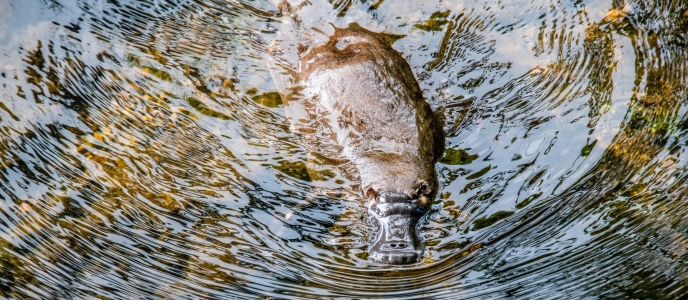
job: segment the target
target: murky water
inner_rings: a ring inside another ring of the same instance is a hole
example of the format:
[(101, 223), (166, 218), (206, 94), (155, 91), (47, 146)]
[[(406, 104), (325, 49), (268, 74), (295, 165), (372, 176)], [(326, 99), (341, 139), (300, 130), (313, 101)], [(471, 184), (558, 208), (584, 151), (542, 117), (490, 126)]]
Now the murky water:
[(688, 98), (688, 3), (683, 1), (618, 0), (332, 1), (312, 0), (297, 11), (304, 43), (315, 43), (336, 27), (355, 22), (370, 30), (405, 35), (393, 45), (409, 62), (428, 102), (446, 117), (447, 151), (437, 166), (441, 190), (430, 211), (418, 227), (427, 250), (421, 263), (404, 266), (382, 265), (367, 259), (369, 230), (357, 180), (345, 177), (322, 156), (318, 172), (307, 172), (310, 159), (297, 134), (290, 131), (282, 102), (266, 63), (268, 48), (292, 29), (274, 3), (251, 1), (122, 1), (0, 0), (0, 293), (10, 299), (317, 298), (639, 298), (673, 299), (688, 293), (688, 179), (686, 155), (688, 120), (683, 104)]

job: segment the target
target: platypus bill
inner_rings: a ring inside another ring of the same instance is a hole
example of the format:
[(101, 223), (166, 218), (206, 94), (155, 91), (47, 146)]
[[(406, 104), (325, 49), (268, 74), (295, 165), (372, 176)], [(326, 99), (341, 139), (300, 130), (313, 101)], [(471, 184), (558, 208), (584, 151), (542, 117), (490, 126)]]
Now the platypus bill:
[[(413, 263), (420, 260), (423, 252), (416, 229), (419, 220), (427, 211), (436, 194), (438, 185), (435, 165), (444, 150), (444, 133), (440, 119), (425, 100), (409, 65), (399, 53), (390, 46), (394, 39), (389, 35), (369, 31), (352, 22), (347, 28), (338, 28), (325, 44), (315, 47), (300, 57), (300, 67), (292, 75), (293, 85), (281, 88), (287, 116), (292, 122), (292, 130), (302, 134), (302, 141), (310, 151), (317, 151), (326, 156), (334, 154), (351, 162), (358, 173), (363, 200), (370, 201), (369, 222), (373, 230), (369, 250), (369, 258), (382, 263), (399, 264)], [(328, 145), (311, 147), (307, 144)]]

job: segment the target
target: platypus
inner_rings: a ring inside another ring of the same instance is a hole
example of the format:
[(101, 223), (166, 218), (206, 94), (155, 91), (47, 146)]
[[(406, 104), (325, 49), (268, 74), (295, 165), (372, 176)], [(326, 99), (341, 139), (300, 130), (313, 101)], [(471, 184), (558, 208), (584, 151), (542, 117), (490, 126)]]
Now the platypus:
[(351, 162), (360, 180), (362, 201), (369, 203), (369, 220), (372, 230), (369, 258), (382, 263), (397, 264), (413, 263), (419, 261), (423, 253), (416, 230), (417, 222), (427, 211), (437, 192), (438, 184), (435, 164), (444, 151), (444, 134), (441, 119), (425, 100), (409, 65), (398, 51), (392, 48), (393, 37), (383, 33), (372, 32), (353, 22), (346, 28), (336, 28), (326, 43), (312, 48), (300, 56), (296, 83), (290, 87), (292, 96), (285, 98), (285, 107), (292, 124), (292, 130), (304, 133), (303, 143), (320, 145), (310, 149), (336, 155)]

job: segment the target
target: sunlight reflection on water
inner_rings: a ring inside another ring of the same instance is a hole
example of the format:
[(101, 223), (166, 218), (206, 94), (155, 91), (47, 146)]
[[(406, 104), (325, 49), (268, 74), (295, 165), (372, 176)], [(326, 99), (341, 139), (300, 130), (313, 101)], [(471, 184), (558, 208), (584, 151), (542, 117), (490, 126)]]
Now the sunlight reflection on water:
[(686, 167), (681, 156), (685, 146), (687, 82), (688, 5), (680, 1), (498, 1), (314, 1), (296, 12), (305, 31), (303, 43), (321, 43), (333, 26), (344, 27), (354, 21), (371, 30), (403, 35), (393, 46), (408, 60), (428, 102), (445, 116), (448, 149), (438, 167), (441, 190), (419, 228), (427, 249), (422, 263), (395, 268), (367, 260), (368, 228), (356, 178), (347, 178), (341, 164), (326, 157), (311, 157), (290, 126), (265, 60), (271, 43), (291, 37), (288, 17), (280, 17), (274, 4), (264, 1), (0, 1), (0, 293), (7, 298), (291, 298), (493, 298), (616, 297), (673, 299), (685, 294), (688, 223), (685, 219)]

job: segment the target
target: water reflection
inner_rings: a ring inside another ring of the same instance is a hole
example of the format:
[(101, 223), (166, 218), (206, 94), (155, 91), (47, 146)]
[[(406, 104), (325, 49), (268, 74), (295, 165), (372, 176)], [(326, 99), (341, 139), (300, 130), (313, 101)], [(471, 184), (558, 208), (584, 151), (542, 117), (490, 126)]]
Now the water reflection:
[[(115, 298), (360, 297), (436, 298), (475, 297), (598, 297), (675, 298), (686, 293), (685, 164), (681, 157), (684, 149), (688, 7), (680, 1), (469, 1), (461, 2), (365, 1), (314, 2), (295, 12), (306, 31), (305, 43), (322, 41), (333, 28), (356, 22), (371, 30), (403, 35), (394, 45), (410, 63), (428, 101), (446, 116), (447, 150), (438, 168), (442, 188), (421, 228), (428, 251), (422, 263), (398, 269), (367, 260), (368, 235), (356, 180), (345, 176), (336, 162), (323, 157), (309, 158), (297, 135), (291, 132), (264, 57), (270, 45), (292, 26), (271, 2), (166, 1), (34, 1), (0, 2), (0, 163), (0, 291), (7, 298)], [(307, 173), (308, 165), (318, 165), (317, 177)]]

